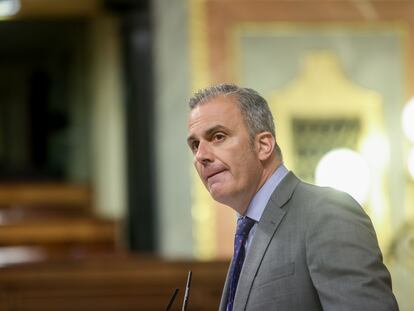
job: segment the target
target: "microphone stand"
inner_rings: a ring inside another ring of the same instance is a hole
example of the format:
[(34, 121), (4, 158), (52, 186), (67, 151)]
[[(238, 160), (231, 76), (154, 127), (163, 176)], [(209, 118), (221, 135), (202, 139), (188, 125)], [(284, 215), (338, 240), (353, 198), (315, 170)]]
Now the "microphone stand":
[(182, 307), (182, 311), (186, 311), (189, 299), (190, 289), (191, 285), (192, 271), (190, 270), (188, 274), (186, 285), (185, 293)]

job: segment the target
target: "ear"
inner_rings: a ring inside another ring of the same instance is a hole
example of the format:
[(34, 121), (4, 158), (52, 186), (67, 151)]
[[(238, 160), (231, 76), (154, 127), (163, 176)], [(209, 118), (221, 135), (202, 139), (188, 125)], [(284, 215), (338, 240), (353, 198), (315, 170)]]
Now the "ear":
[(257, 133), (255, 141), (256, 149), (259, 160), (264, 161), (268, 159), (273, 153), (275, 145), (275, 139), (271, 133), (269, 132), (263, 132), (258, 134)]

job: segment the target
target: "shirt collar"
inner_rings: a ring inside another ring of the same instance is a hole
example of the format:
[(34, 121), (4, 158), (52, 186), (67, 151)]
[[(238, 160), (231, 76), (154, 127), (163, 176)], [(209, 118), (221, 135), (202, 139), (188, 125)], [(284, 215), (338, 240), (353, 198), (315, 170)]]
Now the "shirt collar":
[(288, 169), (282, 164), (278, 166), (278, 167), (268, 180), (266, 181), (260, 189), (255, 195), (251, 201), (247, 209), (246, 216), (258, 222), (260, 219), (269, 200), (271, 195), (282, 180), (288, 173)]

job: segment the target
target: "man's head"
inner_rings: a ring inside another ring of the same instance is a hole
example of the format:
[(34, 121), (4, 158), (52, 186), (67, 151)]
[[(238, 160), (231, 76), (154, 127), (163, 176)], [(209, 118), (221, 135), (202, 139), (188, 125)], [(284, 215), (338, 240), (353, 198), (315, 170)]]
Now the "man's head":
[(249, 203), (254, 195), (281, 162), (281, 155), (276, 149), (275, 133), (272, 115), (266, 102), (258, 93), (250, 89), (240, 88), (233, 85), (221, 85), (208, 88), (197, 93), (190, 99), (189, 133), (188, 144), (194, 155), (194, 164), (202, 180), (214, 199), (233, 208), (240, 213), (244, 214)]
[[(201, 90), (196, 93), (190, 98), (189, 105), (191, 110), (213, 98), (221, 96), (226, 97), (232, 97), (238, 105), (249, 133), (250, 142), (252, 143), (256, 134), (263, 132), (270, 132), (275, 138), (275, 127), (273, 117), (269, 107), (266, 101), (259, 93), (252, 89), (248, 88), (242, 88), (233, 84), (219, 84)], [(278, 145), (276, 143), (275, 150), (278, 157), (282, 159), (282, 154)]]

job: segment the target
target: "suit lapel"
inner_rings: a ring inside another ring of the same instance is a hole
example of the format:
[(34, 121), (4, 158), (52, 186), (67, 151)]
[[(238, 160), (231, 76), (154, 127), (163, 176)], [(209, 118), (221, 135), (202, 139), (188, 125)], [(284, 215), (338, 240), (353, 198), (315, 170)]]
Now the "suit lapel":
[(255, 276), (268, 246), (274, 235), (279, 225), (287, 212), (287, 210), (282, 208), (289, 200), (293, 193), (295, 188), (299, 181), (295, 175), (291, 171), (280, 183), (273, 193), (269, 201), (257, 226), (257, 228), (244, 262), (235, 296), (234, 311), (245, 310), (246, 306), (253, 282)]
[(231, 264), (227, 272), (227, 276), (226, 277), (224, 286), (221, 298), (219, 309), (219, 311), (226, 311), (227, 306), (227, 302), (228, 288), (230, 271), (231, 269)]

